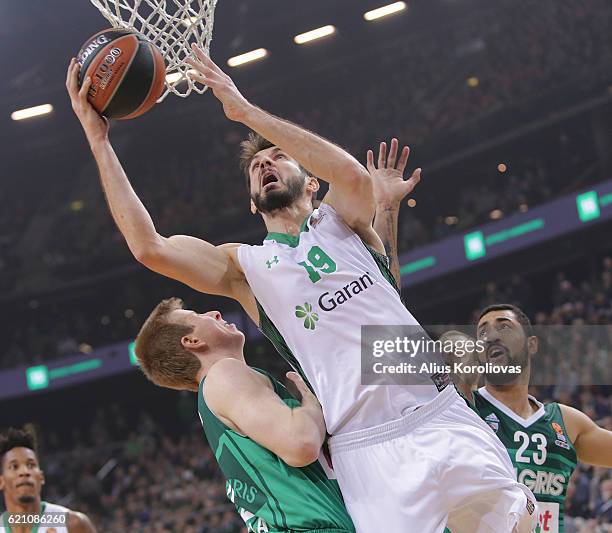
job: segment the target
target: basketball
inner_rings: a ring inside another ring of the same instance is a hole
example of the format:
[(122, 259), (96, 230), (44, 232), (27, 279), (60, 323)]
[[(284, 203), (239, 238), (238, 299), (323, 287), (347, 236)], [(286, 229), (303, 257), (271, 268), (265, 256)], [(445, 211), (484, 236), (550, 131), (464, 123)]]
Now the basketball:
[(137, 117), (148, 111), (156, 102), (161, 95), (164, 88), (165, 76), (165, 63), (160, 50), (139, 33), (123, 29), (112, 28), (98, 32), (86, 41), (78, 52), (77, 59), (80, 65), (79, 80), (79, 88), (89, 75), (93, 81), (88, 93), (88, 100), (99, 113), (108, 118), (124, 120)]

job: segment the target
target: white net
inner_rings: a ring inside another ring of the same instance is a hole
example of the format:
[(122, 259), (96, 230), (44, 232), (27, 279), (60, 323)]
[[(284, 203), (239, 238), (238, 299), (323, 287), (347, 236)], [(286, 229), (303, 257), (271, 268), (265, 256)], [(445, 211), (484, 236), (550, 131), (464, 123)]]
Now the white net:
[(190, 80), (186, 74), (190, 67), (184, 62), (191, 53), (190, 44), (195, 43), (208, 53), (212, 36), (215, 8), (218, 0), (90, 0), (94, 5), (113, 26), (137, 31), (145, 36), (161, 50), (166, 63), (166, 90), (160, 98), (160, 102), (171, 92), (184, 98), (194, 91), (202, 94), (207, 88)]

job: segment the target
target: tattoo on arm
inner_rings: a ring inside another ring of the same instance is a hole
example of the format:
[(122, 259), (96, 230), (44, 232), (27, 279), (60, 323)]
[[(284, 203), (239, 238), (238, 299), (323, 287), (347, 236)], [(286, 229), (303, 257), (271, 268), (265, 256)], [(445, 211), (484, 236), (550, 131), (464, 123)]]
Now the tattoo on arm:
[(398, 208), (388, 206), (377, 210), (374, 224), (374, 228), (382, 241), (387, 255), (389, 259), (389, 267), (396, 281), (398, 287), (401, 287), (401, 279), (398, 256), (397, 245)]

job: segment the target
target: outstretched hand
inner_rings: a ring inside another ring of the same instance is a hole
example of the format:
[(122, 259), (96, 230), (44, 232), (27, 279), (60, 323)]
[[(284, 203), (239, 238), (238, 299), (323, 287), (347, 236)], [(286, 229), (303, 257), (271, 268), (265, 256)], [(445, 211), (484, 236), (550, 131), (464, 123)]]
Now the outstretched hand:
[(398, 207), (404, 197), (410, 193), (420, 181), (421, 175), (421, 169), (417, 168), (408, 180), (404, 180), (404, 173), (411, 150), (406, 145), (402, 150), (398, 161), (397, 159), (399, 143), (394, 137), (391, 142), (388, 157), (387, 153), (387, 145), (384, 141), (380, 143), (377, 166), (374, 162), (374, 155), (372, 150), (367, 151), (367, 168), (373, 180), (374, 194), (377, 205), (385, 205)]
[(81, 88), (78, 87), (78, 77), (80, 66), (76, 59), (72, 58), (68, 67), (66, 81), (66, 85), (71, 101), (72, 108), (81, 123), (90, 144), (107, 139), (109, 127), (108, 121), (97, 112), (89, 102), (87, 98), (88, 92), (92, 82), (91, 78), (87, 77), (84, 81)]
[(241, 122), (245, 115), (251, 105), (238, 90), (232, 79), (217, 66), (205, 53), (205, 52), (194, 43), (191, 47), (196, 58), (187, 58), (185, 62), (193, 68), (187, 73), (188, 77), (209, 87), (212, 91), (215, 97), (222, 103), (225, 115), (231, 120)]

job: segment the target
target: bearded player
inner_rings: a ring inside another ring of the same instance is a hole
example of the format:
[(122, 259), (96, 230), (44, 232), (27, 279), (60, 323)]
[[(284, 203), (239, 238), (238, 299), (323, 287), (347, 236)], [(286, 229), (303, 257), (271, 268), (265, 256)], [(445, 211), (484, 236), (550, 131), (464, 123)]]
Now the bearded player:
[[(446, 364), (462, 362), (466, 365), (488, 363), (493, 365), (521, 367), (521, 374), (493, 373), (484, 375), (485, 385), (478, 389), (479, 374), (453, 374), (453, 380), (456, 386), (497, 435), (508, 451), (520, 482), (526, 484), (535, 495), (538, 502), (538, 522), (533, 533), (564, 533), (564, 503), (570, 477), (578, 461), (595, 466), (612, 467), (612, 432), (598, 426), (586, 415), (572, 407), (557, 403), (543, 404), (528, 393), (532, 357), (538, 352), (538, 338), (534, 335), (530, 320), (520, 308), (509, 304), (495, 304), (482, 309), (477, 325), (477, 340), (459, 331), (447, 331), (439, 340), (461, 343), (462, 348), (469, 339), (473, 344), (476, 340), (485, 348), (458, 356), (450, 354)], [(396, 252), (398, 201), (387, 215), (387, 224), (379, 227), (379, 235), (389, 245), (394, 261), (398, 263)]]
[(485, 343), (484, 362), (494, 365), (519, 365), (522, 369), (521, 374), (493, 373), (485, 374), (485, 385), (476, 391), (463, 390), (472, 401), (479, 415), (490, 425), (507, 449), (517, 472), (518, 479), (532, 490), (538, 501), (539, 524), (536, 533), (564, 533), (564, 504), (568, 483), (577, 461), (596, 466), (612, 468), (612, 432), (598, 426), (587, 415), (572, 407), (554, 402), (543, 404), (528, 393), (532, 357), (538, 352), (538, 337), (534, 335), (530, 320), (521, 309), (509, 304), (497, 304), (486, 307), (480, 314), (477, 326), (477, 338)]
[[(162, 237), (132, 188), (108, 139), (108, 126), (86, 100), (91, 79), (78, 90), (78, 64), (73, 60), (67, 73), (67, 85), (74, 110), (82, 124), (96, 160), (109, 207), (133, 254), (142, 264), (159, 273), (178, 280), (202, 292), (226, 296), (237, 300), (288, 361), (306, 378), (321, 403), (328, 432), (333, 463), (347, 507), (358, 532), (404, 532), (407, 524), (419, 532), (441, 532), (448, 522), (457, 533), (499, 533), (530, 529), (534, 505), (530, 492), (515, 481), (508, 455), (489, 429), (441, 379), (423, 375), (421, 384), (410, 386), (362, 385), (361, 366), (361, 325), (410, 325), (418, 327), (418, 323), (402, 304), (389, 271), (384, 248), (371, 223), (376, 209), (371, 178), (367, 170), (344, 150), (314, 134), (255, 107), (242, 96), (231, 79), (200, 50), (194, 47), (193, 77), (209, 87), (222, 104), (227, 118), (243, 123), (258, 134), (243, 144), (242, 162), (249, 185), (252, 211), (260, 213), (269, 232), (262, 246), (231, 244), (217, 246), (189, 236)], [(318, 210), (313, 210), (312, 198), (320, 186), (317, 177), (329, 183), (329, 191)], [(395, 172), (399, 146), (394, 140), (384, 166)], [(406, 166), (407, 150), (402, 150), (398, 166)]]
[(10, 428), (0, 438), (0, 489), (3, 493), (6, 511), (0, 518), (0, 531), (8, 533), (95, 533), (96, 530), (88, 517), (84, 514), (73, 511), (62, 506), (42, 501), (41, 494), (45, 479), (37, 458), (35, 437), (31, 432)]

